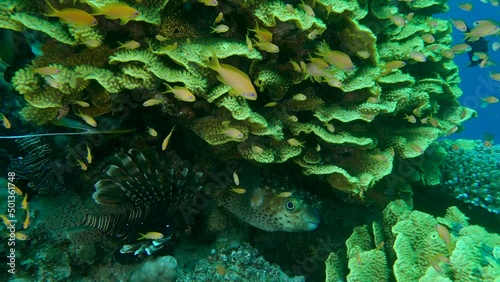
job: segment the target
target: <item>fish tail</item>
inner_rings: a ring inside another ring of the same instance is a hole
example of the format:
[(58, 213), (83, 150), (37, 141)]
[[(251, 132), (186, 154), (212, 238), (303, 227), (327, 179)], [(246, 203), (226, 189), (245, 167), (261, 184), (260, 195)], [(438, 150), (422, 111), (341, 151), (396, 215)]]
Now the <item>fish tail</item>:
[(85, 1), (87, 5), (89, 5), (91, 7), (92, 11), (91, 15), (103, 15), (103, 13), (101, 9), (89, 1)]
[(52, 6), (49, 2), (50, 1), (46, 0), (45, 1), (49, 8), (49, 12), (47, 14), (43, 14), (46, 16), (51, 17), (57, 17), (59, 13), (59, 11)]
[(221, 68), (220, 64), (216, 55), (214, 51), (212, 49), (212, 55), (207, 63), (207, 67), (211, 68), (212, 69), (217, 71), (217, 70)]
[(167, 93), (173, 91), (173, 89), (169, 84), (165, 83), (163, 84), (166, 86), (167, 90), (164, 92)]

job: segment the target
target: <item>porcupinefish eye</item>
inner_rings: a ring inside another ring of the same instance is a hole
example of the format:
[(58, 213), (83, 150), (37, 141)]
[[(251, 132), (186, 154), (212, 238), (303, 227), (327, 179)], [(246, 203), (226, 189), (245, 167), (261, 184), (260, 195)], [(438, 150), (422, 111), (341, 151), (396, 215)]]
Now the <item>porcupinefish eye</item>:
[(292, 211), (296, 210), (297, 206), (296, 200), (292, 200), (294, 199), (290, 200), (287, 200), (285, 203), (285, 208), (290, 211)]

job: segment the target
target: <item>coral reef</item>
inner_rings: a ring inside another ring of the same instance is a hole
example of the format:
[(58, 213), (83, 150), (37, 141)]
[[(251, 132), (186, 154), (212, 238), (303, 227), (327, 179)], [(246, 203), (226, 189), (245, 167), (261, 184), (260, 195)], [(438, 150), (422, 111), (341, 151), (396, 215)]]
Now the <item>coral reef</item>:
[(195, 262), (194, 269), (183, 267), (180, 271), (177, 281), (251, 281), (279, 281), (296, 282), (305, 281), (303, 277), (288, 277), (277, 265), (271, 264), (262, 257), (258, 255), (258, 251), (249, 244), (241, 241), (233, 236), (225, 236), (218, 237), (215, 248), (205, 255), (207, 256)]
[[(42, 47), (43, 54), (35, 59), (30, 66), (19, 70), (13, 78), (13, 86), (24, 98), (27, 104), (20, 114), (27, 121), (42, 125), (55, 119), (61, 109), (71, 107), (70, 114), (98, 117), (115, 111), (131, 90), (141, 89), (149, 94), (140, 99), (162, 98), (170, 113), (179, 112), (180, 105), (160, 94), (162, 83), (181, 83), (196, 96), (203, 99), (204, 105), (191, 109), (196, 117), (193, 124), (187, 125), (216, 151), (223, 151), (219, 158), (240, 158), (262, 163), (278, 163), (291, 161), (303, 168), (304, 174), (318, 174), (334, 188), (355, 195), (370, 189), (375, 183), (390, 173), (394, 158), (414, 158), (421, 155), (432, 142), (476, 114), (472, 110), (461, 107), (456, 100), (461, 94), (457, 67), (438, 51), (451, 44), (450, 25), (446, 21), (427, 18), (429, 13), (447, 10), (446, 3), (420, 1), (409, 6), (415, 16), (403, 26), (394, 24), (388, 19), (391, 15), (407, 11), (403, 4), (374, 1), (371, 5), (374, 14), (368, 13), (368, 4), (361, 1), (320, 1), (316, 7), (287, 5), (279, 1), (237, 3), (246, 9), (233, 10), (220, 3), (229, 31), (221, 34), (208, 34), (205, 25), (212, 20), (205, 16), (187, 20), (190, 10), (181, 8), (179, 3), (143, 1), (129, 4), (139, 13), (128, 21), (130, 39), (137, 43), (135, 48), (123, 48), (110, 40), (117, 37), (122, 28), (113, 17), (99, 18), (97, 26), (77, 27), (43, 17), (45, 5), (22, 5), (13, 10), (13, 0), (2, 9), (2, 27), (17, 30), (21, 27), (40, 31), (53, 38)], [(231, 87), (216, 80), (207, 63), (211, 55), (224, 60), (224, 64), (247, 73), (261, 92), (257, 101), (248, 101), (240, 96), (233, 96)], [(82, 9), (98, 9), (114, 1), (90, 1), (77, 7)], [(229, 137), (223, 133), (228, 122), (243, 134), (242, 138)], [(111, 93), (108, 105), (95, 104), (95, 96), (105, 91)], [(42, 74), (35, 72), (42, 67), (57, 67), (57, 74)], [(421, 37), (423, 33), (432, 34), (434, 41), (432, 46)], [(162, 17), (158, 12), (168, 6), (176, 10)], [(200, 3), (193, 6), (194, 11), (212, 11)], [(55, 4), (58, 9), (68, 7), (68, 0)], [(423, 122), (412, 123), (404, 119), (410, 115)], [(425, 60), (413, 60), (415, 51), (424, 56)], [(242, 17), (249, 20), (246, 26), (234, 19)], [(301, 147), (290, 145), (288, 140), (299, 140)], [(88, 103), (90, 107), (71, 106), (82, 102)], [(251, 30), (245, 43), (245, 27)]]
[[(469, 225), (468, 218), (455, 207), (448, 208), (444, 217), (435, 218), (428, 214), (418, 211), (413, 211), (400, 199), (389, 204), (383, 212), (383, 222), (374, 221), (371, 228), (365, 225), (355, 228), (351, 236), (346, 242), (349, 273), (346, 277), (347, 281), (388, 281), (390, 276), (397, 281), (495, 281), (500, 275), (500, 260), (495, 252), (500, 245), (500, 235), (489, 233), (483, 228), (475, 225)], [(326, 262), (326, 281), (336, 281), (346, 276), (342, 273), (344, 261), (336, 254), (332, 253)]]

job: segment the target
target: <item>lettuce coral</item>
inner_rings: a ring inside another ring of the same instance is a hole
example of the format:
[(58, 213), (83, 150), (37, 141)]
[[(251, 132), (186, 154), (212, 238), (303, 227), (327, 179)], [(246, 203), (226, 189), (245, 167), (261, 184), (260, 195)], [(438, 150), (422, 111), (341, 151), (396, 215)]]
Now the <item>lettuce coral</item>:
[[(386, 281), (393, 279), (400, 281), (495, 281), (496, 277), (500, 277), (499, 261), (494, 252), (495, 248), (500, 245), (500, 235), (489, 233), (483, 228), (475, 225), (469, 225), (468, 218), (455, 207), (448, 208), (444, 217), (436, 217), (420, 211), (414, 211), (400, 199), (389, 204), (383, 212), (383, 223), (374, 222), (372, 228), (365, 226), (356, 227), (352, 234), (346, 242), (349, 273), (346, 277), (347, 281)], [(341, 280), (345, 276), (341, 271), (343, 262), (340, 256), (336, 255), (329, 257), (326, 263), (326, 281), (337, 281), (340, 276)], [(451, 240), (447, 242), (442, 236), (450, 236)]]
[[(460, 106), (456, 99), (460, 96), (458, 69), (452, 61), (443, 57), (440, 50), (451, 45), (450, 26), (446, 21), (430, 18), (430, 14), (448, 9), (445, 2), (436, 0), (424, 0), (404, 5), (398, 2), (345, 0), (341, 1), (319, 0), (315, 6), (287, 4), (281, 1), (249, 1), (232, 3), (241, 9), (228, 9), (227, 3), (219, 3), (229, 30), (224, 33), (209, 33), (214, 19), (213, 8), (194, 2), (191, 9), (177, 1), (153, 1), (146, 0), (128, 3), (141, 14), (122, 27), (118, 21), (98, 16), (98, 25), (85, 28), (75, 28), (43, 16), (43, 5), (22, 5), (14, 10), (8, 5), (0, 10), (0, 25), (18, 30), (19, 26), (45, 33), (55, 39), (44, 44), (43, 53), (29, 66), (18, 71), (13, 79), (14, 88), (24, 96), (27, 105), (23, 115), (28, 122), (45, 123), (54, 118), (58, 111), (78, 101), (90, 103), (92, 109), (72, 108), (95, 116), (114, 111), (113, 105), (121, 104), (132, 91), (144, 94), (138, 99), (163, 98), (162, 111), (175, 116), (187, 112), (193, 121), (185, 124), (218, 153), (219, 158), (240, 158), (262, 163), (279, 163), (287, 161), (302, 168), (304, 174), (317, 174), (335, 189), (361, 197), (376, 183), (391, 173), (394, 162), (421, 156), (434, 141), (459, 127), (462, 122), (475, 115), (474, 111)], [(211, 56), (215, 56), (228, 67), (246, 73), (258, 90), (258, 100), (252, 101), (232, 95), (232, 89), (206, 65)], [(193, 106), (175, 102), (158, 94), (164, 91), (163, 83), (179, 84), (191, 91), (197, 98)], [(395, 25), (389, 17), (413, 9), (414, 18), (404, 26)], [(61, 72), (46, 78), (36, 74), (33, 69), (46, 66), (56, 66)], [(115, 2), (91, 0), (76, 7), (87, 10)], [(138, 49), (118, 48), (117, 40), (136, 40)], [(110, 93), (107, 102), (96, 105), (94, 97), (106, 91)], [(226, 132), (228, 123), (242, 134), (237, 138)], [(258, 49), (256, 44), (273, 44), (268, 53)], [(90, 40), (101, 42), (100, 47), (88, 48), (84, 43)], [(433, 34), (434, 42), (429, 44), (421, 37), (423, 33)], [(423, 61), (413, 59), (414, 51), (426, 57)], [(70, 1), (61, 1), (56, 8), (70, 7)], [(302, 147), (289, 145), (288, 140), (299, 140)], [(32, 119), (42, 113), (48, 112), (43, 118)], [(262, 39), (258, 32), (266, 34), (267, 41)]]

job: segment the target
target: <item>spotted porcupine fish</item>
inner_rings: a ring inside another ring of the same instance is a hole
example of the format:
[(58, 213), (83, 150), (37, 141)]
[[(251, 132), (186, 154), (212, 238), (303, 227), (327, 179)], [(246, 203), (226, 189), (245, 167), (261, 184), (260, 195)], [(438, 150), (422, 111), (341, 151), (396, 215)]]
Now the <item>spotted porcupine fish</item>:
[(225, 191), (218, 197), (220, 202), (226, 209), (245, 222), (253, 226), (266, 231), (282, 231), (291, 232), (312, 231), (318, 226), (320, 219), (317, 211), (311, 202), (307, 200), (305, 196), (298, 193), (287, 193), (282, 191), (278, 191), (267, 186), (262, 186), (243, 193), (235, 193), (230, 190)]

